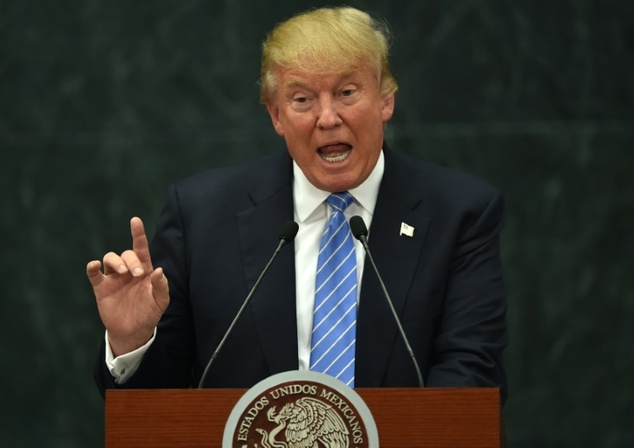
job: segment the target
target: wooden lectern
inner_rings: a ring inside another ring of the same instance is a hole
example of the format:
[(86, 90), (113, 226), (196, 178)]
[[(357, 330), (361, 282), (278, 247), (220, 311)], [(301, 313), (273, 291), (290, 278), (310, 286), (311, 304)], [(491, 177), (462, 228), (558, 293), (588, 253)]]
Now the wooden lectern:
[[(500, 447), (502, 438), (499, 390), (495, 388), (429, 388), (421, 389), (399, 388), (360, 388), (355, 390), (364, 401), (372, 414), (378, 430), (380, 448), (457, 448)], [(192, 390), (175, 389), (171, 390), (108, 390), (106, 394), (105, 427), (105, 448), (166, 448), (221, 447), (225, 424), (234, 406), (247, 390), (241, 389), (214, 389)]]

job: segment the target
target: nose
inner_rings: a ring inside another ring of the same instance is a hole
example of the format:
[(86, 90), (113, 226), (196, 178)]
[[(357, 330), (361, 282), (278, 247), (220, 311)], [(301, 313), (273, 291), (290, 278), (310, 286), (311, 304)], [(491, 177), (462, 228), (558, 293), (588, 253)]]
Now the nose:
[(342, 120), (337, 110), (336, 105), (333, 99), (329, 98), (322, 98), (320, 101), (320, 105), (318, 114), (317, 125), (321, 129), (330, 129), (342, 125)]

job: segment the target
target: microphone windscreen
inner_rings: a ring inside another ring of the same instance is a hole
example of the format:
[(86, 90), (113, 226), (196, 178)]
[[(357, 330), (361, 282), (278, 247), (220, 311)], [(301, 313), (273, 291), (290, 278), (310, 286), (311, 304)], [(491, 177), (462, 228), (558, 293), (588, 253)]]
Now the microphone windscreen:
[(286, 223), (282, 229), (279, 238), (281, 240), (283, 239), (287, 244), (293, 241), (298, 231), (298, 224), (291, 220)]
[(363, 236), (367, 236), (368, 232), (367, 233), (367, 228), (363, 220), (360, 216), (356, 215), (351, 217), (349, 222), (353, 236), (357, 239), (359, 239)]

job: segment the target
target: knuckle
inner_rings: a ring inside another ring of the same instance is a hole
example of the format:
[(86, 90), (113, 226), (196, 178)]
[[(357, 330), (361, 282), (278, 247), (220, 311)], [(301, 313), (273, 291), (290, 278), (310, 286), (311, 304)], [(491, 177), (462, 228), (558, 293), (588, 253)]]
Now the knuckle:
[(126, 250), (121, 254), (121, 258), (128, 260), (136, 258), (136, 253), (132, 250)]
[(105, 254), (103, 258), (104, 263), (106, 263), (108, 260), (112, 260), (118, 257), (114, 252), (109, 252)]

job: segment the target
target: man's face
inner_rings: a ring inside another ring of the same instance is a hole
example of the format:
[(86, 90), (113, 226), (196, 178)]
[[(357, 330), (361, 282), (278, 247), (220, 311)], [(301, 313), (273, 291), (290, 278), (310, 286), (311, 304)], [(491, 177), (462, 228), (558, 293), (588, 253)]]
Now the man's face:
[(375, 73), (368, 66), (362, 65), (349, 72), (324, 75), (304, 72), (296, 69), (279, 69), (278, 74), (278, 84), (276, 92), (267, 107), (276, 132), (285, 139), (290, 154), (311, 183), (319, 189), (331, 192), (345, 191), (356, 187), (366, 180), (377, 162), (383, 142), (383, 126), (392, 117), (394, 106), (394, 95), (380, 96)]

